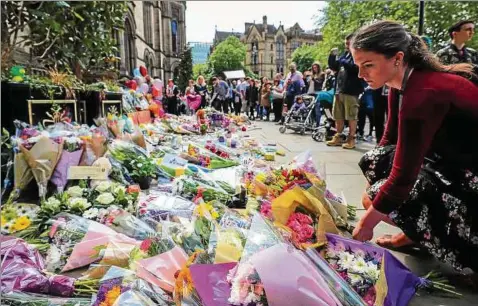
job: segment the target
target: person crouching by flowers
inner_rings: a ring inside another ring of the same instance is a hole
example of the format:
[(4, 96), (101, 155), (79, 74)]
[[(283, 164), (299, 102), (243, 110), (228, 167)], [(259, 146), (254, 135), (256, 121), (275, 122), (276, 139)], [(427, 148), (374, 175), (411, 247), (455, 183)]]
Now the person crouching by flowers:
[(467, 131), (474, 135), (478, 135), (478, 76), (473, 72), (474, 66), (466, 64), (445, 66), (430, 52), (420, 37), (407, 31), (401, 24), (390, 21), (381, 21), (360, 29), (351, 40), (351, 50), (355, 63), (359, 68), (359, 77), (364, 79), (373, 90), (385, 85), (390, 86), (389, 105), (389, 118), (385, 133), (377, 148), (365, 154), (359, 164), (370, 185), (364, 205), (367, 210), (352, 234), (359, 241), (372, 240), (374, 227), (382, 221), (398, 226), (404, 232), (391, 238), (382, 238), (377, 241), (381, 246), (394, 248), (414, 244), (421, 246), (438, 259), (450, 264), (459, 271), (467, 267), (478, 273), (478, 261), (474, 260), (478, 252), (478, 212), (476, 205), (478, 198), (478, 147), (476, 142), (462, 137), (456, 137), (456, 131)]

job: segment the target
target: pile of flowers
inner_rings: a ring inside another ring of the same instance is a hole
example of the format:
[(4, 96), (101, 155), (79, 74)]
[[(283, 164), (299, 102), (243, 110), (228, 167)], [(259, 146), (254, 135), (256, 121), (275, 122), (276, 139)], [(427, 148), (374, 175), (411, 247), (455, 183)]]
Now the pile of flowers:
[(227, 276), (227, 280), (231, 285), (231, 294), (228, 300), (232, 305), (245, 306), (253, 304), (257, 306), (266, 306), (268, 305), (265, 291), (259, 275), (251, 263), (242, 263), (231, 270)]

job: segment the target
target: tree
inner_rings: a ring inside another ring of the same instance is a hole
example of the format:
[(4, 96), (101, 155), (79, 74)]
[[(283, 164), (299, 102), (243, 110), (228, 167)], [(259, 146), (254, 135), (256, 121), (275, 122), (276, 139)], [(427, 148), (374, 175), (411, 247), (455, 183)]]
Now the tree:
[[(118, 58), (117, 42), (112, 34), (123, 27), (127, 6), (125, 1), (106, 2), (102, 1), (90, 1), (72, 2), (56, 1), (26, 2), (4, 5), (2, 1), (2, 25), (8, 25), (9, 34), (16, 37), (27, 28), (27, 34), (20, 38), (26, 40), (25, 44), (33, 49), (33, 62), (46, 67), (56, 67), (61, 70), (72, 70), (77, 77), (81, 78), (83, 73), (95, 70), (102, 70), (113, 69)], [(10, 36), (4, 39), (9, 40)], [(4, 41), (2, 36), (2, 46)], [(6, 9), (5, 15), (3, 9)]]
[(181, 90), (184, 90), (188, 85), (189, 80), (193, 77), (192, 53), (192, 48), (188, 48), (183, 51), (183, 52), (180, 57), (181, 60), (178, 68), (179, 72), (179, 76), (178, 74), (177, 79), (175, 82)]
[[(362, 26), (380, 20), (393, 20), (402, 23), (412, 32), (416, 32), (418, 27), (418, 2), (408, 1), (332, 1), (327, 3), (327, 6), (321, 10), (321, 16), (317, 21), (317, 25), (322, 28), (323, 41), (319, 43), (317, 50), (317, 56), (320, 61), (326, 63), (331, 48), (338, 47), (343, 51), (345, 37)], [(443, 46), (449, 39), (447, 30), (452, 24), (461, 19), (467, 19), (476, 20), (478, 17), (478, 6), (473, 1), (463, 2), (457, 2), (427, 1), (425, 4), (425, 15), (424, 34), (431, 38), (433, 47), (431, 51), (436, 51)], [(467, 45), (473, 47), (478, 47), (478, 37), (475, 37), (473, 41)], [(452, 16), (453, 20), (448, 19), (443, 16)]]
[(297, 67), (297, 70), (303, 72), (307, 70), (310, 70), (312, 65), (317, 58), (318, 54), (317, 50), (318, 46), (316, 45), (312, 46), (306, 45), (302, 45), (293, 52), (291, 58), (292, 62), (296, 63)]
[(217, 45), (213, 52), (209, 58), (209, 63), (210, 67), (214, 74), (219, 74), (225, 71), (235, 70), (239, 70), (244, 68), (244, 63), (246, 55), (246, 47), (238, 38), (234, 36), (230, 36), (224, 41)]
[(207, 78), (209, 73), (208, 64), (206, 63), (201, 63), (199, 64), (194, 64), (193, 67), (193, 79), (196, 80), (201, 74), (206, 80)]

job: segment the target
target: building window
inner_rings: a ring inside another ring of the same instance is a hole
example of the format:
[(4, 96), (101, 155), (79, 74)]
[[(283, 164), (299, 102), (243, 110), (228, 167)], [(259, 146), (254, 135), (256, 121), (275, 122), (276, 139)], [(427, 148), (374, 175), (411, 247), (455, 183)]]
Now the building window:
[(172, 20), (171, 23), (171, 32), (172, 42), (171, 40), (172, 48), (172, 52), (174, 53), (178, 53), (179, 48), (178, 47), (178, 40), (179, 42), (178, 35), (178, 25), (176, 20)]
[(150, 76), (154, 76), (155, 75), (154, 72), (154, 62), (153, 57), (151, 54), (149, 61), (149, 66), (150, 68), (148, 69), (149, 73)]
[(258, 64), (258, 43), (259, 42), (255, 41), (253, 43), (252, 41), (251, 51), (252, 49), (251, 57), (251, 61), (252, 65), (254, 65)]
[(270, 63), (273, 64), (274, 63), (273, 59), (273, 55), (271, 55), (270, 58)]
[(291, 51), (293, 52), (298, 48), (300, 47), (300, 43), (296, 41), (293, 41), (291, 44)]
[(285, 56), (284, 51), (285, 45), (283, 37), (279, 37), (276, 42), (276, 58), (277, 72), (282, 72), (281, 69), (285, 64)]
[(270, 73), (270, 77), (272, 80), (274, 76), (273, 75), (274, 71), (275, 70), (271, 69)]
[(133, 33), (131, 25), (129, 19), (126, 19), (125, 22), (124, 41), (125, 59), (124, 59), (126, 71), (127, 71), (128, 75), (132, 74), (134, 69), (136, 65), (135, 56), (135, 47)]
[(152, 40), (153, 35), (152, 30), (152, 11), (151, 6), (152, 8), (152, 3), (150, 2), (143, 2), (143, 18), (144, 34), (145, 40), (148, 44), (152, 44)]
[(120, 61), (121, 57), (120, 50), (121, 49), (120, 42), (120, 35), (119, 30), (115, 29), (113, 31), (113, 37), (115, 41), (116, 48), (117, 48), (116, 52), (114, 52), (115, 58), (115, 60), (114, 65), (115, 69), (120, 70), (121, 66), (121, 62)]
[(273, 44), (270, 45), (270, 49), (272, 52), (273, 48)]

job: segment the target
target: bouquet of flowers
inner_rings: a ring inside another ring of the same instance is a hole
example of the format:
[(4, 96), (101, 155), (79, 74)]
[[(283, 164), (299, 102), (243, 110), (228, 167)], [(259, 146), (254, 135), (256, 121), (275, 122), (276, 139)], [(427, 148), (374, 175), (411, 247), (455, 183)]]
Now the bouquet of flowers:
[(188, 146), (187, 153), (181, 154), (181, 157), (193, 163), (201, 166), (206, 168), (215, 169), (225, 168), (235, 166), (239, 164), (238, 162), (225, 158), (220, 157), (213, 153), (201, 148), (191, 143)]
[(21, 239), (7, 236), (3, 236), (0, 241), (1, 245), (0, 253), (2, 257), (1, 268), (2, 271), (1, 288), (2, 295), (6, 293), (23, 292), (42, 294), (50, 294), (55, 296), (70, 297), (76, 295), (87, 295), (96, 292), (97, 284), (94, 280), (85, 280), (81, 281), (67, 276), (59, 275), (48, 275), (43, 272), (45, 268), (45, 262), (37, 250)]
[(15, 306), (76, 306), (91, 306), (91, 298), (74, 298), (56, 297), (43, 294), (39, 294), (19, 292), (11, 292), (2, 294), (2, 305)]
[(180, 222), (180, 218), (189, 220), (192, 216), (195, 206), (193, 202), (177, 196), (173, 196), (165, 193), (151, 193), (147, 195), (144, 195), (140, 198), (137, 213), (139, 218), (154, 228), (161, 222), (167, 220), (178, 222)]
[[(291, 305), (329, 305), (333, 306), (340, 305), (339, 301), (327, 286), (324, 279), (313, 268), (312, 264), (303, 253), (286, 244), (280, 234), (260, 215), (256, 214), (253, 219), (241, 260), (237, 265), (226, 264), (204, 265), (191, 265), (191, 275), (197, 291), (204, 305), (283, 305), (284, 301)], [(286, 261), (287, 265), (280, 265)], [(227, 281), (228, 287), (223, 283)]]
[(0, 220), (2, 234), (11, 234), (17, 232), (22, 231), (26, 229), (32, 224), (32, 220), (36, 218), (38, 213), (40, 209), (37, 205), (31, 204), (13, 203), (15, 204), (6, 204), (2, 207), (1, 214), (1, 222)]
[(133, 272), (113, 266), (108, 271), (100, 281), (99, 284), (99, 289), (97, 293), (94, 302), (90, 305), (95, 306), (111, 306), (115, 305), (116, 301), (121, 294), (126, 292), (131, 289), (130, 283), (133, 281), (135, 276)]
[(280, 196), (272, 201), (271, 206), (272, 215), (276, 225), (285, 226), (292, 230), (293, 236), (294, 244), (300, 248), (304, 248), (311, 244), (323, 244), (327, 242), (325, 233), (338, 233), (338, 229), (335, 225), (334, 221), (325, 207), (313, 196), (310, 193), (299, 187), (296, 187), (291, 190), (286, 191)]
[(201, 198), (205, 201), (209, 201), (216, 200), (226, 203), (231, 202), (234, 196), (230, 194), (223, 189), (213, 185), (209, 182), (205, 180), (201, 180), (198, 176), (190, 177), (185, 176), (181, 176), (173, 181), (173, 194), (179, 195), (194, 202), (197, 199)]
[(113, 241), (131, 244), (140, 243), (135, 240), (118, 233), (108, 227), (93, 221), (77, 216), (65, 213), (60, 213), (50, 220), (50, 227), (47, 233), (50, 243), (50, 247), (47, 254), (46, 263), (47, 270), (52, 272), (59, 271), (64, 272), (88, 265), (101, 259), (108, 244)]
[[(388, 251), (382, 248), (338, 236), (331, 234), (327, 234), (328, 243), (325, 249), (324, 258), (329, 264), (329, 266), (337, 272), (340, 278), (346, 281), (349, 287), (353, 289), (363, 300), (362, 304), (369, 305), (383, 305), (387, 306), (396, 305), (407, 305), (415, 293), (417, 288), (422, 285), (423, 281), (411, 272)], [(308, 256), (315, 262), (317, 266), (321, 266), (318, 252), (312, 248), (307, 251)]]
[(83, 140), (77, 137), (68, 137), (64, 139), (64, 147), (55, 169), (51, 177), (51, 182), (56, 186), (58, 191), (62, 192), (67, 182), (67, 173), (70, 166), (75, 166), (79, 165), (83, 151)]

